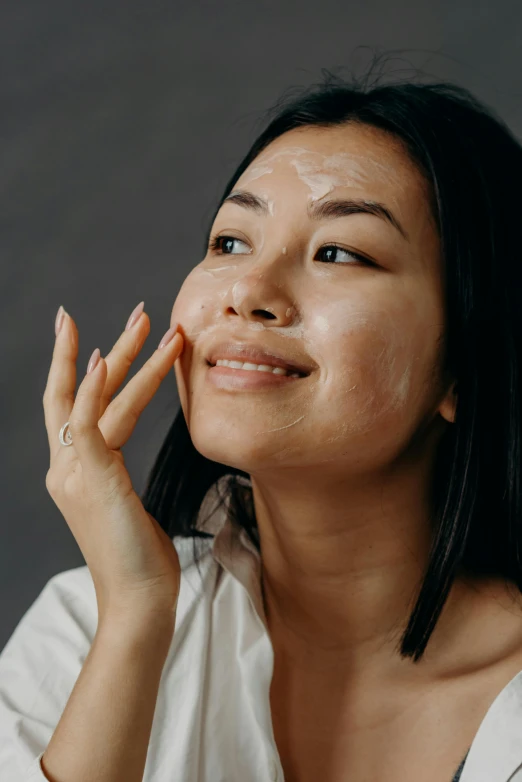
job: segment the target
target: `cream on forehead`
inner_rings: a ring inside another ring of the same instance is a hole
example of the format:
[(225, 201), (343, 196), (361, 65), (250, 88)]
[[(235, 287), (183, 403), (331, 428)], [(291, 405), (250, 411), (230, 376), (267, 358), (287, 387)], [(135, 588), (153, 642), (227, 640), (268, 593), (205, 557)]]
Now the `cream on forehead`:
[[(395, 188), (403, 189), (404, 184), (394, 165), (385, 163), (370, 155), (342, 152), (327, 155), (300, 147), (291, 147), (264, 156), (241, 176), (240, 181), (242, 186), (273, 172), (274, 168), (270, 163), (276, 164), (280, 159), (289, 158), (288, 163), (294, 167), (300, 180), (306, 184), (311, 192), (310, 200), (314, 201), (322, 198), (336, 187), (345, 186), (359, 188), (366, 186), (377, 180), (391, 185)], [(271, 202), (271, 214), (274, 206)]]

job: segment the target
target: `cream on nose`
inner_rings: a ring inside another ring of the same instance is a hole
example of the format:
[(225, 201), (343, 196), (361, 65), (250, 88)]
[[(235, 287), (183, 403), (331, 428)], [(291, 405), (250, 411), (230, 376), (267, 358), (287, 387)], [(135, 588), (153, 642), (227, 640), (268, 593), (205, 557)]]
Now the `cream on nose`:
[(240, 308), (249, 291), (249, 286), (242, 280), (238, 280), (233, 286), (231, 291), (233, 303), (236, 309)]

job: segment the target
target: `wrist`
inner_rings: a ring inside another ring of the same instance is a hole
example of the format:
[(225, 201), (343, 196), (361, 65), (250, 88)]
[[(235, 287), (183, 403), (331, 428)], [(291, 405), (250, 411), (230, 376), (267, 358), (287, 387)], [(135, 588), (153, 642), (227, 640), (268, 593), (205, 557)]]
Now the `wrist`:
[(175, 611), (140, 611), (139, 609), (119, 606), (106, 611), (99, 619), (96, 636), (102, 636), (112, 643), (122, 642), (126, 645), (131, 644), (140, 648), (151, 646), (157, 648), (159, 652), (167, 653), (174, 633), (176, 616)]

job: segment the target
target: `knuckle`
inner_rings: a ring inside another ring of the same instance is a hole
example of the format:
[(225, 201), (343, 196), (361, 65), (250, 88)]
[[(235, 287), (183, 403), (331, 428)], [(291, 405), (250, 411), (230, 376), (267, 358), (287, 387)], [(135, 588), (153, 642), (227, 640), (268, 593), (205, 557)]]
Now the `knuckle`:
[(132, 346), (130, 352), (128, 348), (123, 350), (121, 356), (120, 360), (126, 372), (130, 369), (135, 359), (139, 349), (139, 345), (136, 337)]
[(83, 436), (89, 433), (93, 428), (92, 424), (91, 424), (86, 420), (82, 418), (69, 418), (69, 427), (71, 434), (73, 438), (78, 438)]
[(52, 405), (59, 401), (66, 401), (74, 404), (75, 398), (74, 392), (57, 389), (56, 387), (48, 386), (45, 390), (42, 399), (44, 408)]
[(43, 395), (42, 400), (44, 408), (48, 406), (51, 406), (55, 397), (53, 394), (51, 387), (47, 387)]
[(51, 466), (47, 472), (45, 478), (45, 482), (46, 488), (48, 492), (51, 496), (57, 493), (60, 484), (57, 476), (55, 472)]

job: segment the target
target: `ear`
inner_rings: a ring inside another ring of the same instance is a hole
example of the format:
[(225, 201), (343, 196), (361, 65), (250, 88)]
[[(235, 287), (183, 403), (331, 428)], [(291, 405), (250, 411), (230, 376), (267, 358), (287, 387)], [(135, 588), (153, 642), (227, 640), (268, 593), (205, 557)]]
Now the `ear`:
[(455, 419), (457, 401), (456, 380), (451, 386), (445, 397), (442, 401), (438, 409), (441, 416), (450, 423), (454, 423)]

